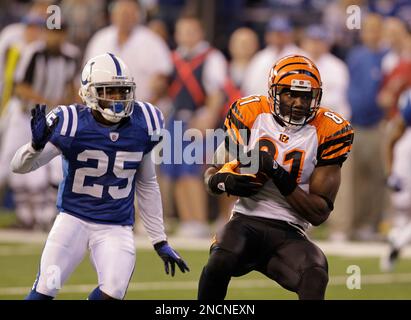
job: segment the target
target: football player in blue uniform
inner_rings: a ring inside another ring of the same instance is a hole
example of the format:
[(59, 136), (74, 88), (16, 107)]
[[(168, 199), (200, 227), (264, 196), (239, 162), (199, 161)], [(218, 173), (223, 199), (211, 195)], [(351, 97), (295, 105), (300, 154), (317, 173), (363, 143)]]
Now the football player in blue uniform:
[(44, 105), (37, 105), (32, 111), (31, 129), (32, 141), (18, 150), (11, 163), (13, 172), (24, 173), (35, 170), (57, 156), (62, 156), (64, 178), (59, 187), (57, 205), (59, 213), (50, 232), (42, 254), (38, 275), (33, 287), (26, 299), (52, 299), (89, 250), (91, 259), (98, 276), (98, 287), (89, 295), (88, 299), (123, 299), (133, 272), (135, 263), (135, 248), (133, 232), (134, 216), (134, 196), (136, 192), (142, 222), (155, 249), (164, 262), (166, 272), (174, 276), (176, 263), (182, 272), (189, 271), (185, 261), (168, 245), (164, 227), (160, 193), (150, 152), (160, 140), (164, 121), (161, 111), (151, 104), (134, 100), (135, 84), (125, 63), (109, 52), (89, 60), (83, 69), (79, 94), (85, 105), (58, 106), (46, 116)]
[(389, 250), (381, 257), (380, 264), (381, 271), (388, 272), (393, 271), (402, 250), (411, 240), (411, 162), (409, 161), (411, 154), (411, 89), (408, 89), (401, 95), (398, 103), (399, 111), (397, 115), (391, 120), (388, 126), (387, 139), (386, 166), (387, 184), (391, 192), (391, 208), (394, 214), (393, 219), (393, 226), (388, 235)]

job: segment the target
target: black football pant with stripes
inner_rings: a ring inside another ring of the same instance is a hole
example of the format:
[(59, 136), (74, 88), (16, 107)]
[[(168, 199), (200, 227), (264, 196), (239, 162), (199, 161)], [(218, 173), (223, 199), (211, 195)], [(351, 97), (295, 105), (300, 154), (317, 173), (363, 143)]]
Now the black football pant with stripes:
[(320, 249), (306, 237), (304, 233), (297, 228), (283, 221), (248, 216), (236, 212), (233, 217), (227, 224), (221, 233), (217, 235), (217, 241), (211, 246), (209, 259), (207, 264), (203, 269), (199, 283), (198, 300), (221, 300), (225, 298), (231, 277), (238, 277), (246, 274), (254, 270), (260, 272), (276, 282), (286, 289), (297, 293), (299, 299), (324, 299), (326, 289), (328, 281), (328, 265), (326, 257)]

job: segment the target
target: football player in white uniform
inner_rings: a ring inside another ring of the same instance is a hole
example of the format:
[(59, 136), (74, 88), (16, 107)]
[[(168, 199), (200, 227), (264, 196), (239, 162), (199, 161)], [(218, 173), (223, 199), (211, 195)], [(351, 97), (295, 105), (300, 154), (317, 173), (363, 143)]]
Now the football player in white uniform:
[(394, 215), (393, 218), (393, 226), (388, 235), (389, 249), (387, 253), (381, 257), (380, 264), (381, 271), (387, 272), (392, 271), (399, 257), (401, 249), (411, 241), (411, 163), (410, 161), (411, 153), (411, 89), (410, 88), (401, 95), (399, 102), (399, 113), (390, 122), (388, 126), (387, 153), (386, 169), (388, 178), (387, 184), (391, 191), (391, 202)]
[[(326, 220), (333, 209), (333, 205), (340, 183), (341, 166), (346, 159), (353, 141), (353, 129), (347, 121), (331, 110), (320, 106), (322, 91), (320, 74), (315, 64), (304, 56), (295, 55), (282, 58), (271, 69), (268, 82), (269, 96), (251, 96), (240, 99), (232, 104), (225, 121), (227, 137), (224, 145), (219, 146), (216, 153), (216, 162), (220, 163), (222, 153), (226, 163), (222, 166), (211, 166), (205, 173), (205, 181), (210, 191), (215, 194), (225, 193), (240, 197), (234, 207), (230, 220), (211, 246), (210, 257), (200, 277), (198, 299), (224, 299), (231, 276), (241, 276), (253, 270), (259, 271), (285, 288), (297, 293), (300, 299), (324, 299), (328, 278), (328, 268), (326, 256), (306, 235), (305, 230), (311, 225), (318, 226)], [(258, 173), (253, 175), (242, 171), (248, 165), (244, 159), (251, 160), (251, 166), (258, 165)], [(238, 156), (230, 158), (229, 154)]]
[(108, 53), (89, 60), (82, 71), (80, 94), (86, 105), (57, 106), (46, 118), (44, 105), (33, 108), (31, 124), (32, 141), (18, 150), (11, 163), (12, 170), (17, 173), (30, 172), (44, 165), (61, 154), (63, 162), (63, 180), (59, 187), (57, 206), (59, 213), (49, 235), (42, 254), (38, 276), (27, 300), (52, 299), (89, 250), (93, 264), (98, 276), (98, 286), (89, 296), (89, 300), (123, 299), (133, 272), (135, 263), (135, 248), (133, 231), (134, 217), (134, 199), (136, 193), (142, 222), (156, 251), (165, 263), (166, 273), (174, 275), (176, 263), (182, 272), (189, 271), (183, 259), (168, 245), (164, 230), (161, 197), (151, 156), (152, 149), (159, 143), (164, 120), (161, 112), (151, 104), (134, 100), (135, 84), (127, 66), (113, 54)]

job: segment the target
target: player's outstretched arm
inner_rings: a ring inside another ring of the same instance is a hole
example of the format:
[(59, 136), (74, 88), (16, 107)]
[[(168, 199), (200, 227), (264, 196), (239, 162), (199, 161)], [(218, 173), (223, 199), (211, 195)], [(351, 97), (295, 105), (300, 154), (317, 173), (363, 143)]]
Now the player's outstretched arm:
[(140, 217), (145, 229), (152, 244), (154, 244), (167, 239), (164, 227), (162, 202), (161, 197), (160, 189), (157, 181), (154, 162), (152, 160), (152, 151), (143, 157), (136, 175), (136, 193)]
[(174, 276), (175, 272), (175, 263), (179, 267), (182, 272), (189, 271), (189, 269), (184, 261), (175, 250), (170, 247), (166, 240), (167, 238), (164, 229), (162, 204), (160, 191), (156, 176), (155, 168), (151, 153), (149, 153), (144, 156), (137, 173), (136, 178), (136, 192), (138, 205), (141, 219), (149, 237), (156, 251), (163, 261), (164, 261), (166, 273), (169, 274), (171, 269), (171, 275)]
[(51, 143), (48, 143), (43, 150), (39, 151), (34, 150), (30, 142), (24, 145), (17, 150), (13, 158), (10, 163), (10, 165), (12, 172), (22, 174), (27, 173), (33, 171), (46, 164), (51, 160), (57, 156), (61, 154), (61, 151)]

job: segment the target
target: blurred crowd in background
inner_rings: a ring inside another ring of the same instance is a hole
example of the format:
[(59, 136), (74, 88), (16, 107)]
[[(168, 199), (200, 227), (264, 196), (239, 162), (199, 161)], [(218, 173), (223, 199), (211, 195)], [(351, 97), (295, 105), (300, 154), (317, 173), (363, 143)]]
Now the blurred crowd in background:
[[(81, 103), (78, 94), (81, 68), (89, 58), (108, 51), (121, 57), (132, 71), (136, 82), (136, 99), (151, 102), (163, 110), (170, 133), (174, 121), (182, 121), (184, 128), (208, 129), (220, 127), (230, 103), (239, 97), (254, 94), (267, 95), (268, 70), (278, 58), (298, 52), (309, 57), (318, 65), (323, 81), (323, 104), (350, 120), (355, 130), (353, 152), (343, 167), (342, 182), (333, 214), (326, 224), (328, 238), (333, 241), (356, 240), (381, 240), (390, 220), (390, 203), (385, 183), (384, 154), (382, 149), (386, 122), (397, 113), (398, 96), (411, 85), (411, 1), (319, 0), (218, 0), (136, 0), (81, 0), (39, 1), (6, 1), (0, 3), (0, 170), (1, 206), (16, 211), (17, 223), (15, 227), (48, 230), (55, 216), (55, 202), (61, 170), (59, 161), (25, 176), (11, 174), (8, 165), (15, 151), (31, 138), (29, 109), (36, 103), (45, 103), (51, 108), (60, 104)], [(209, 198), (203, 185), (204, 165), (160, 165), (158, 171), (166, 223), (177, 235), (189, 237), (210, 237), (216, 228), (229, 218), (233, 197)], [(61, 29), (46, 29), (49, 5), (57, 5), (61, 10), (62, 20)], [(348, 7), (354, 5), (360, 10), (360, 28), (347, 28)]]

